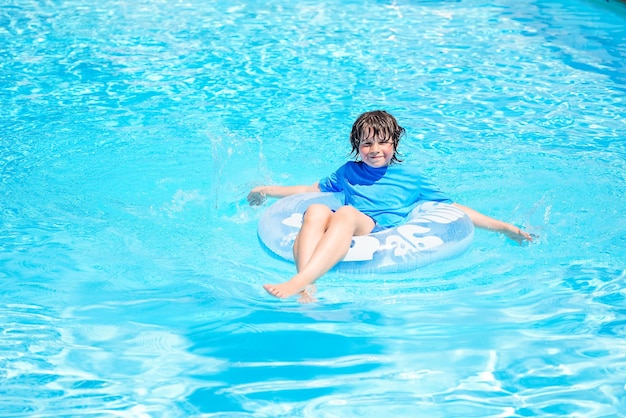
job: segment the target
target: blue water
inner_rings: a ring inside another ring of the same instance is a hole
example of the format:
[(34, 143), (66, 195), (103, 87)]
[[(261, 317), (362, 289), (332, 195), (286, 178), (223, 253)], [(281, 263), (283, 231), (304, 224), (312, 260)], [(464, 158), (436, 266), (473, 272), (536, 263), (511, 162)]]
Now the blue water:
[[(0, 14), (0, 416), (125, 416), (129, 417), (242, 416), (608, 417), (626, 415), (626, 121), (626, 8), (622, 3), (590, 0), (251, 1), (4, 0)], [(330, 272), (318, 282), (318, 304), (273, 300), (261, 286), (289, 278), (295, 267), (269, 255), (258, 243), (255, 230), (263, 208), (249, 208), (244, 198), (253, 185), (313, 183), (347, 159), (349, 127), (360, 112), (379, 108), (392, 112), (409, 133), (400, 146), (404, 160), (418, 162), (454, 200), (519, 225), (540, 236), (534, 244), (521, 247), (499, 235), (478, 230), (472, 247), (460, 257), (407, 274), (353, 275)]]

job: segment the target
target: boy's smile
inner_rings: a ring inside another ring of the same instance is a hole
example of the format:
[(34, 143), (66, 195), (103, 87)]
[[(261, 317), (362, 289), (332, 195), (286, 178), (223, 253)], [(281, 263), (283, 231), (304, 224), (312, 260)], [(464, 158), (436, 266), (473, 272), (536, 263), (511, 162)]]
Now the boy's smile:
[(375, 168), (389, 166), (395, 152), (393, 144), (393, 141), (385, 138), (381, 139), (368, 138), (360, 141), (359, 148), (359, 153), (362, 161), (368, 165)]

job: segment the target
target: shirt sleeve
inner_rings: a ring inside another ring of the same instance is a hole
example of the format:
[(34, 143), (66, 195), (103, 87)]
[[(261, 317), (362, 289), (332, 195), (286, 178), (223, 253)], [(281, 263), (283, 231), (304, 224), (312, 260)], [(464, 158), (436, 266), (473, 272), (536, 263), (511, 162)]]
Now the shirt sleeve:
[(339, 180), (341, 177), (340, 173), (343, 168), (343, 166), (328, 176), (323, 178), (319, 181), (319, 185), (320, 191), (325, 192), (342, 192), (343, 188)]

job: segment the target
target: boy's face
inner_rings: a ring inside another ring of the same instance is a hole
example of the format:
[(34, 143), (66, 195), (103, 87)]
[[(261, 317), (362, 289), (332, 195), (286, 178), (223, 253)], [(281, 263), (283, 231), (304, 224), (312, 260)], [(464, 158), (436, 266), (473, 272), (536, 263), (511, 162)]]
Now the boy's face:
[(388, 166), (393, 158), (395, 151), (392, 139), (387, 137), (383, 134), (375, 135), (369, 135), (365, 134), (359, 144), (359, 153), (361, 160), (369, 166), (376, 168)]

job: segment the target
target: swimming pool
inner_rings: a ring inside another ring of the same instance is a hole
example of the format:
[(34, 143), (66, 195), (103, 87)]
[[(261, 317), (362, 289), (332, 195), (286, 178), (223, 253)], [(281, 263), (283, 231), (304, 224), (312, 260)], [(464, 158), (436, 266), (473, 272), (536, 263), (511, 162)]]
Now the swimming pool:
[[(415, 416), (444, 417), (549, 416), (617, 416), (626, 412), (625, 164), (626, 16), (622, 3), (586, 0), (332, 1), (218, 2), (138, 0), (64, 1), (7, 0), (0, 8), (0, 223), (0, 416)], [(299, 184), (319, 179), (347, 159), (349, 127), (358, 114), (379, 107), (392, 112), (409, 133), (400, 147), (405, 159), (417, 161), (455, 200), (539, 234), (538, 242), (522, 248), (495, 234), (478, 230), (471, 248), (460, 257), (405, 274), (355, 275), (331, 272), (319, 282), (318, 303), (306, 305), (270, 298), (260, 286), (289, 277), (294, 267), (263, 252), (255, 233), (262, 209), (248, 207), (244, 199), (251, 186), (264, 183)]]

